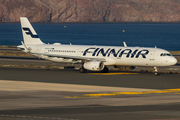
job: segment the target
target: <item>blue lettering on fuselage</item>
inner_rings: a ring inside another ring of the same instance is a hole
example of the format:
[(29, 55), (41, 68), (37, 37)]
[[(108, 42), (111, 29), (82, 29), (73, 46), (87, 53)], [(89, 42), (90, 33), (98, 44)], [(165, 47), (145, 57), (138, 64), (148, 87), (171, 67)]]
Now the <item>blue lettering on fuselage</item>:
[(85, 54), (89, 52), (87, 51), (90, 49), (97, 49), (95, 48), (89, 48), (85, 50), (83, 54), (83, 56), (87, 55)]
[(97, 56), (102, 55), (103, 57), (107, 57), (105, 56), (109, 57), (111, 54), (115, 57), (122, 57), (124, 54), (126, 57), (127, 58), (140, 58), (138, 57), (142, 56), (142, 58), (146, 58), (146, 56), (149, 52), (150, 51), (145, 49), (143, 50), (135, 49), (134, 51), (131, 49), (119, 49), (116, 53), (116, 51), (113, 47), (113, 49), (110, 48), (106, 50), (103, 49), (105, 48), (95, 48), (91, 47), (93, 48), (89, 48), (84, 51), (83, 56), (86, 56), (88, 53), (88, 55)]
[[(126, 55), (127, 59), (130, 55), (130, 53), (133, 51), (130, 49), (126, 49), (122, 51), (119, 55), (119, 57), (122, 57), (123, 54), (128, 54)], [(126, 53), (126, 51), (127, 51), (127, 52)]]
[(92, 55), (93, 56), (95, 56), (96, 52), (100, 49), (98, 48), (97, 48)]
[(116, 56), (117, 58), (118, 53), (122, 50), (120, 48), (117, 52), (116, 54), (115, 49), (111, 49), (108, 55), (109, 58), (110, 54), (113, 54), (115, 58)]
[(131, 58), (133, 58), (138, 50), (137, 48), (131, 55)]
[(105, 57), (108, 52), (110, 49), (110, 47), (105, 53), (103, 48), (102, 47), (98, 52), (96, 56), (99, 56), (100, 51), (101, 53), (104, 57)]
[[(146, 58), (146, 55), (150, 52), (147, 50), (141, 50), (141, 52), (140, 50), (136, 56), (136, 58), (140, 58), (139, 57), (141, 54), (143, 58)], [(145, 53), (141, 53), (144, 51), (145, 51)]]

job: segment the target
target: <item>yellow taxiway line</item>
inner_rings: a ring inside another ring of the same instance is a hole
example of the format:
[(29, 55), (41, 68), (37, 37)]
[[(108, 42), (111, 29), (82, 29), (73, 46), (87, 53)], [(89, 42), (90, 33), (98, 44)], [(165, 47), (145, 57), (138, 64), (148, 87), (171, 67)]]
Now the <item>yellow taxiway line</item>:
[(138, 73), (126, 73), (120, 72), (122, 73), (90, 73), (88, 74), (99, 75), (119, 75), (132, 74), (140, 74)]
[(66, 98), (86, 98), (97, 97), (108, 96), (123, 95), (133, 95), (148, 94), (153, 94), (168, 93), (176, 93), (176, 94), (180, 93), (180, 88), (175, 88), (177, 89), (167, 89), (156, 91), (150, 91), (136, 92), (116, 92), (106, 93), (102, 93), (88, 94), (84, 94), (81, 96), (66, 96)]

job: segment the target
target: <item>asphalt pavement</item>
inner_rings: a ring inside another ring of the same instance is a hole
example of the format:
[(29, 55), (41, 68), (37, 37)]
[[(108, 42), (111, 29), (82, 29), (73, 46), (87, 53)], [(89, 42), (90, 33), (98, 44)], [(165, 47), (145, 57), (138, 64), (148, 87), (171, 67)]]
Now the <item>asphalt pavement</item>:
[[(111, 119), (116, 120), (122, 119), (131, 120), (167, 120), (179, 120), (180, 118), (180, 80), (180, 74), (161, 74), (160, 76), (156, 76), (152, 73), (144, 73), (132, 74), (128, 72), (129, 74), (111, 74), (107, 75), (92, 73), (91, 72), (83, 74), (78, 72), (78, 70), (54, 69), (49, 70), (34, 68), (22, 68), (0, 67), (0, 120), (8, 120), (12, 119), (19, 120), (40, 120), (44, 119), (51, 120), (103, 120), (107, 120)], [(111, 73), (120, 73), (111, 71)], [(119, 72), (122, 73), (128, 73), (126, 72)]]

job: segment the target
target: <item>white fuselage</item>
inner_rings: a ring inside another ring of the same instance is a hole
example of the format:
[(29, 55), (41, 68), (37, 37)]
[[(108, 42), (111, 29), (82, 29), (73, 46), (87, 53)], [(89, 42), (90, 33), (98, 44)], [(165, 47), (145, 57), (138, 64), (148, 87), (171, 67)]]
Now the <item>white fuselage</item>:
[[(155, 67), (162, 66), (168, 66), (176, 64), (177, 60), (172, 56), (171, 56), (169, 52), (165, 50), (157, 48), (139, 47), (127, 47), (107, 46), (98, 46), (78, 45), (71, 45), (51, 44), (42, 44), (38, 45), (25, 45), (30, 48), (31, 48), (31, 53), (41, 58), (57, 62), (71, 62), (75, 63), (80, 62), (84, 62), (81, 60), (70, 59), (58, 57), (50, 57), (42, 54), (49, 54), (62, 55), (75, 56), (93, 58), (104, 58), (105, 60), (104, 65), (126, 66), (157, 66)], [(42, 53), (41, 55), (37, 53)]]
[(124, 47), (114, 46), (99, 46), (77, 45), (62, 45), (58, 43), (50, 44), (45, 44), (41, 41), (39, 37), (26, 17), (20, 17), (22, 31), (24, 43), (23, 41), (21, 41), (22, 45), (18, 46), (19, 49), (30, 54), (37, 56), (41, 58), (57, 62), (82, 63), (82, 67), (79, 69), (80, 73), (84, 73), (88, 70), (97, 71), (108, 72), (108, 70), (107, 65), (111, 65), (116, 67), (119, 66), (130, 66), (130, 68), (134, 68), (137, 66), (150, 66), (154, 67), (156, 74), (154, 75), (157, 75), (157, 68), (155, 67), (164, 66), (168, 66), (176, 64), (177, 62), (176, 58), (173, 57), (168, 51), (161, 49), (157, 48), (137, 47), (127, 47), (127, 46), (124, 41)]

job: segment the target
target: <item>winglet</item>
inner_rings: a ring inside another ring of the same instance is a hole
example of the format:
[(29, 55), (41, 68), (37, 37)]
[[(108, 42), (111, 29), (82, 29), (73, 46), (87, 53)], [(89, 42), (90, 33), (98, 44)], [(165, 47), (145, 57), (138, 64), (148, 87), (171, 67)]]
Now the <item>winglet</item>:
[(124, 42), (123, 41), (124, 47), (127, 47), (126, 43)]

